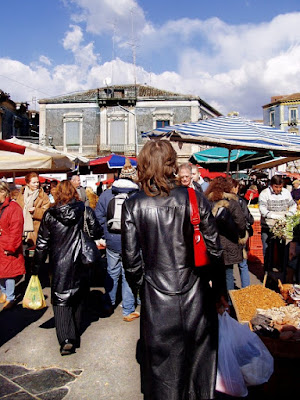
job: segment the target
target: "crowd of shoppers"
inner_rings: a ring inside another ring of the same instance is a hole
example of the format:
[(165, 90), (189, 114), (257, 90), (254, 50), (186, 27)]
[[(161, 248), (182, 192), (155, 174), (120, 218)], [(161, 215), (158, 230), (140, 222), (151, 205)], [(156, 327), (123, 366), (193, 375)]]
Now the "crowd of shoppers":
[[(89, 289), (89, 269), (83, 264), (81, 256), (83, 231), (87, 228), (92, 240), (101, 239), (104, 244), (107, 264), (103, 310), (105, 316), (110, 316), (118, 305), (117, 290), (121, 283), (123, 322), (130, 322), (140, 318), (140, 337), (137, 355), (141, 366), (141, 387), (145, 400), (174, 399), (213, 399), (215, 394), (218, 344), (218, 314), (230, 309), (227, 292), (235, 288), (233, 268), (238, 263), (242, 288), (250, 284), (246, 242), (253, 233), (252, 227), (254, 220), (247, 206), (258, 202), (262, 220), (262, 236), (266, 266), (271, 247), (271, 228), (276, 220), (296, 213), (300, 182), (294, 181), (292, 192), (283, 187), (283, 179), (275, 175), (263, 191), (253, 184), (241, 194), (239, 182), (229, 177), (217, 177), (207, 183), (201, 176), (197, 166), (186, 163), (178, 166), (176, 152), (168, 140), (151, 141), (145, 144), (138, 157), (138, 168), (134, 168), (128, 159), (111, 188), (96, 193), (82, 187), (79, 175), (73, 175), (71, 179), (52, 183), (47, 194), (40, 185), (38, 173), (32, 172), (25, 176), (26, 185), (12, 198), (9, 187), (5, 182), (0, 182), (0, 301), (7, 310), (15, 304), (15, 279), (25, 273), (24, 250), (34, 246), (35, 252), (32, 274), (38, 274), (47, 266), (51, 275), (51, 296), (57, 337), (61, 355), (70, 355), (80, 347), (82, 314)], [(201, 268), (195, 266), (193, 240), (194, 230), (190, 220), (190, 205), (188, 191), (194, 188), (200, 216), (200, 228), (209, 256), (209, 263)], [(137, 304), (141, 304), (140, 313), (136, 310)]]

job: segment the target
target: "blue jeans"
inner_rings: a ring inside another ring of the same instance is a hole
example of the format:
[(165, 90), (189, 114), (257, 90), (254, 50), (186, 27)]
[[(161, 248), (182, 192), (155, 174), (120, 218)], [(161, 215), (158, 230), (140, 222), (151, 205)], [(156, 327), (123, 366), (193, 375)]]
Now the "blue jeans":
[(243, 288), (250, 285), (250, 279), (249, 272), (248, 268), (247, 259), (243, 259), (243, 261), (238, 265), (240, 274), (241, 282), (241, 284), (242, 288)]
[(226, 283), (227, 291), (232, 290), (234, 290), (234, 280), (233, 269), (233, 265), (226, 265), (225, 268), (226, 279)]
[(14, 301), (15, 299), (15, 279), (13, 278), (4, 278), (0, 279), (0, 286), (1, 292), (5, 294), (8, 301)]
[(125, 277), (125, 272), (122, 263), (122, 259), (121, 255), (109, 249), (106, 249), (107, 265), (107, 278), (105, 284), (105, 290), (109, 297), (109, 299), (112, 305), (115, 305), (118, 283), (120, 275), (122, 275), (122, 301), (123, 315), (125, 316), (135, 311), (135, 299), (131, 289), (128, 284)]

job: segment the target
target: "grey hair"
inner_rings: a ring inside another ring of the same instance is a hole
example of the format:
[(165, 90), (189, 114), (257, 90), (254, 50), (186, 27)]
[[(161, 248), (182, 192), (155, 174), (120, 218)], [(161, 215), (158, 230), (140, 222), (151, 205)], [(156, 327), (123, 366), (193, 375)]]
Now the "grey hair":
[(6, 182), (2, 181), (0, 181), (0, 192), (6, 192), (6, 196), (9, 196), (10, 194), (10, 190), (9, 186)]
[(190, 171), (191, 174), (192, 172), (192, 166), (188, 163), (184, 163), (182, 164), (178, 167), (179, 173), (182, 169), (186, 169)]

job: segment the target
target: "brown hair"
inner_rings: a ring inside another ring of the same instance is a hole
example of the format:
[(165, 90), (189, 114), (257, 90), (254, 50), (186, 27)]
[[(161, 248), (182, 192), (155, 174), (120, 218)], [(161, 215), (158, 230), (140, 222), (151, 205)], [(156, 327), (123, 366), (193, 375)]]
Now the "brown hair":
[(231, 190), (234, 186), (230, 178), (229, 179), (224, 177), (219, 176), (215, 178), (211, 181), (209, 186), (205, 193), (206, 197), (207, 196), (209, 195), (209, 199), (212, 201), (218, 201), (222, 199), (223, 197), (223, 193), (225, 192), (230, 194)]
[(55, 204), (54, 202), (52, 206), (60, 206), (68, 203), (73, 199), (79, 201), (79, 196), (77, 192), (77, 191), (69, 180), (63, 180), (57, 185), (55, 193)]
[(234, 188), (236, 188), (240, 186), (240, 185), (239, 181), (233, 178), (229, 178), (229, 179), (231, 182)]
[(144, 146), (138, 156), (138, 171), (139, 181), (146, 195), (151, 196), (167, 196), (172, 188), (175, 184), (175, 175), (178, 171), (177, 164), (177, 156), (176, 152), (168, 140), (149, 140)]
[(39, 175), (35, 172), (31, 172), (25, 175), (25, 180), (26, 184), (29, 184), (31, 180), (31, 179), (35, 177), (39, 179)]

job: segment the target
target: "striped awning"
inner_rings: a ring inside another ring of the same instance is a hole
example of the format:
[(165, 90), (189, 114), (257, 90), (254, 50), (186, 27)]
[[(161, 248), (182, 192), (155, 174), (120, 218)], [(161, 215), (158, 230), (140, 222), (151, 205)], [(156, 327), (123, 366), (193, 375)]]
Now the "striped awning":
[(143, 134), (143, 137), (158, 138), (168, 138), (172, 141), (179, 141), (213, 146), (224, 147), (231, 149), (241, 149), (267, 151), (271, 150), (277, 155), (285, 156), (293, 155), (295, 156), (300, 155), (300, 136), (291, 134), (277, 129), (254, 122), (238, 116), (230, 116), (226, 117), (222, 116), (196, 122), (179, 124), (156, 129)]

